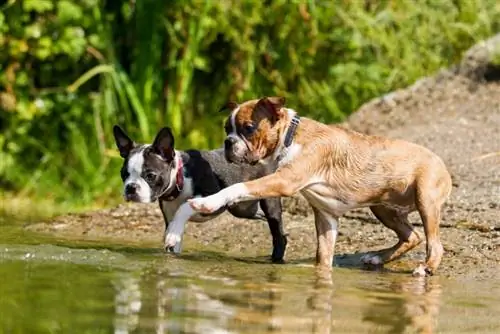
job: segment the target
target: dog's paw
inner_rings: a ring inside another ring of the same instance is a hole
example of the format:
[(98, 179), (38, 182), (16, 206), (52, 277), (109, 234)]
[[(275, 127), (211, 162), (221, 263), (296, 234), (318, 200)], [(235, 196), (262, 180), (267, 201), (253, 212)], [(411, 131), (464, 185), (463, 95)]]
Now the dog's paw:
[(216, 211), (222, 207), (226, 204), (222, 198), (222, 200), (218, 197), (214, 195), (202, 198), (195, 198), (188, 200), (189, 203), (191, 207), (195, 210), (199, 212), (208, 214)]
[(424, 264), (419, 264), (419, 266), (413, 270), (415, 271), (412, 272), (412, 276), (416, 277), (420, 277), (433, 276), (433, 272)]
[(180, 245), (181, 240), (181, 236), (175, 233), (168, 233), (165, 238), (164, 248), (168, 251), (172, 251), (176, 252), (176, 248), (177, 249), (180, 248), (175, 246)]
[(377, 266), (383, 265), (383, 261), (381, 257), (379, 255), (375, 254), (364, 254), (360, 259), (361, 263), (366, 265), (370, 265)]

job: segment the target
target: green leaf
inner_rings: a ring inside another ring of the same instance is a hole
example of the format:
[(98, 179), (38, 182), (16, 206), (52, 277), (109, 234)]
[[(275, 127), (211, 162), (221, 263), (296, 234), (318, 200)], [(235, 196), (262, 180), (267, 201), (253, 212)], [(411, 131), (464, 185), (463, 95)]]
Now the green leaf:
[(57, 15), (59, 23), (63, 24), (71, 22), (76, 22), (82, 18), (83, 14), (82, 8), (80, 6), (76, 5), (74, 1), (60, 0), (57, 6)]
[(52, 10), (53, 8), (53, 1), (51, 0), (26, 0), (22, 1), (23, 5), (23, 9), (26, 11), (34, 11), (40, 13), (41, 13)]

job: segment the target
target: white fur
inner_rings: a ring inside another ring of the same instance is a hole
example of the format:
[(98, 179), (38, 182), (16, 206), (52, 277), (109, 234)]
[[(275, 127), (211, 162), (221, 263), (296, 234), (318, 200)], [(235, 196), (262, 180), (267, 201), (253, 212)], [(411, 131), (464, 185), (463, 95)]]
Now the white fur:
[(231, 138), (236, 140), (234, 144), (233, 145), (233, 151), (236, 156), (243, 156), (247, 150), (247, 146), (243, 139), (239, 136), (236, 130), (236, 116), (240, 109), (240, 107), (235, 108), (232, 113), (230, 118), (231, 128), (232, 131), (226, 137)]
[(240, 108), (239, 105), (238, 107), (234, 109), (231, 115), (230, 121), (231, 125), (232, 131), (228, 136), (232, 136), (239, 137), (236, 131), (236, 118), (238, 111), (239, 113)]
[(413, 272), (412, 275), (416, 277), (423, 277), (427, 276), (426, 267), (424, 264), (420, 264)]
[(330, 225), (333, 237), (333, 245), (335, 246), (336, 241), (338, 233), (338, 223), (337, 219), (333, 216), (327, 213), (323, 212), (323, 213), (328, 220), (328, 221)]
[(142, 171), (144, 162), (144, 158), (143, 154), (144, 150), (147, 146), (144, 146), (142, 149), (135, 153), (129, 158), (127, 166), (127, 170), (129, 174), (128, 178), (124, 181), (124, 190), (127, 186), (127, 185), (135, 183), (139, 186), (137, 193), (140, 202), (145, 203), (151, 203), (151, 190), (148, 184), (141, 176)]
[(184, 178), (184, 186), (182, 191), (177, 198), (171, 201), (161, 201), (162, 212), (165, 212), (166, 218), (168, 225), (167, 231), (165, 233), (165, 247), (174, 247), (174, 253), (181, 253), (182, 249), (182, 242), (185, 226), (188, 221), (201, 223), (213, 219), (215, 216), (204, 216), (192, 211), (191, 213), (186, 209), (186, 205), (192, 210), (187, 200), (193, 197), (193, 180), (190, 178)]
[(282, 155), (278, 161), (278, 166), (280, 167), (287, 164), (291, 162), (301, 153), (302, 149), (302, 145), (296, 143), (292, 143), (289, 148), (283, 148), (282, 151)]
[[(184, 204), (187, 198), (190, 198), (192, 195), (192, 178), (184, 178), (184, 186), (182, 191), (177, 198), (172, 201), (164, 201), (160, 200), (160, 203), (162, 210), (165, 214), (165, 218), (168, 223), (168, 228), (165, 232), (165, 248), (167, 245), (167, 236), (168, 236), (169, 242), (168, 247), (174, 247), (174, 253), (180, 253), (182, 249), (182, 233), (178, 234), (177, 232), (178, 237), (173, 235), (168, 235), (173, 221), (182, 204)], [(184, 225), (185, 222), (181, 222), (179, 218), (176, 224), (178, 225), (182, 223)], [(176, 226), (175, 231), (179, 231), (180, 227)], [(172, 240), (178, 240), (172, 244)], [(174, 174), (175, 176), (177, 172), (176, 169)], [(182, 232), (184, 229), (183, 225), (182, 227)], [(176, 217), (180, 218), (181, 216)]]
[(204, 213), (211, 213), (219, 209), (225, 205), (230, 205), (234, 203), (249, 200), (255, 199), (255, 197), (249, 194), (247, 187), (242, 183), (238, 183), (225, 188), (217, 193), (207, 197), (190, 199), (191, 206), (197, 211)]
[(373, 254), (365, 254), (360, 258), (361, 262), (365, 264), (378, 265), (382, 265), (383, 263), (382, 259), (379, 255)]
[(176, 184), (177, 178), (178, 169), (181, 163), (181, 159), (182, 159), (179, 151), (175, 150), (174, 149), (175, 159), (175, 169), (174, 167), (171, 171), (169, 183), (169, 189), (170, 187), (171, 186)]
[(194, 212), (193, 208), (185, 201), (178, 209), (175, 214), (173, 218), (169, 223), (165, 238), (165, 248), (177, 246), (174, 250), (175, 252), (179, 253), (181, 249), (181, 242), (185, 227), (186, 222), (190, 219)]

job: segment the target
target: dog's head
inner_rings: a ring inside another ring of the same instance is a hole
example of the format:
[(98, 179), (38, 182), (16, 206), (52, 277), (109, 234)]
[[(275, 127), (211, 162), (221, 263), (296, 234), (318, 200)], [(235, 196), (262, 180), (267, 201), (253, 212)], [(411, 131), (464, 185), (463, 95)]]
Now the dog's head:
[(121, 171), (121, 175), (124, 185), (124, 198), (128, 201), (147, 203), (156, 201), (162, 194), (166, 193), (175, 187), (177, 171), (177, 164), (175, 156), (174, 143), (174, 138), (169, 127), (162, 128), (151, 145), (138, 144), (128, 137), (127, 135), (119, 126), (115, 125), (113, 129), (115, 141), (121, 156), (124, 160)]
[(272, 155), (278, 149), (283, 131), (287, 123), (287, 112), (284, 107), (285, 99), (281, 97), (263, 97), (265, 98), (247, 101), (239, 105), (235, 102), (231, 102), (221, 108), (221, 111), (229, 109), (231, 113), (228, 117), (225, 124), (225, 131), (227, 136), (224, 142), (225, 155), (228, 162), (254, 164)]

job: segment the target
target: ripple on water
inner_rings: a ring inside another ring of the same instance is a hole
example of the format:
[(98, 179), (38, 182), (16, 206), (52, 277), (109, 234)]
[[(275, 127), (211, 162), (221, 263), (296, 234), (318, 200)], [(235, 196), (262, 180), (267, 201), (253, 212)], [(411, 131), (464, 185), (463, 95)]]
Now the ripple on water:
[(314, 267), (298, 265), (274, 265), (252, 259), (234, 258), (216, 253), (188, 252), (181, 257), (168, 255), (147, 249), (76, 243), (69, 247), (42, 242), (28, 245), (0, 244), (0, 329), (4, 332), (83, 332), (88, 330), (121, 333), (137, 332), (180, 333), (265, 333), (402, 332), (406, 331), (455, 333), (461, 331), (493, 333), (499, 329), (496, 319), (500, 308), (498, 301), (500, 287), (497, 283), (479, 282), (457, 282), (439, 277), (415, 278), (405, 274), (363, 271), (357, 269), (335, 268), (330, 278), (315, 274)]

